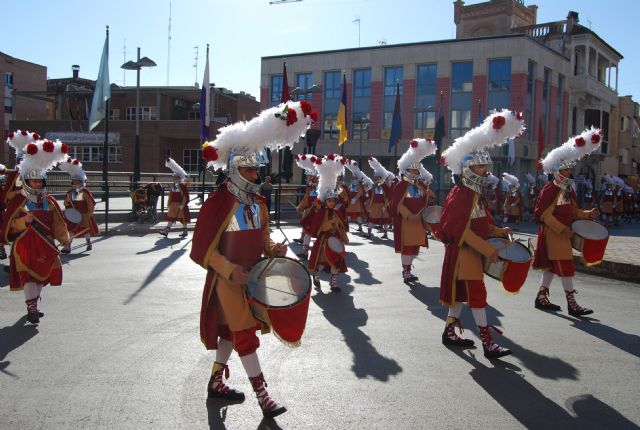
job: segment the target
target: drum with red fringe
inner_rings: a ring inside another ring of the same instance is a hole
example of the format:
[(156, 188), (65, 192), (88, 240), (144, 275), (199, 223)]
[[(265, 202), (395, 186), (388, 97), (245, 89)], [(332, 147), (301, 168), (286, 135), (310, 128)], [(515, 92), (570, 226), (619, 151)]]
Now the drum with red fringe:
[(14, 242), (13, 248), (15, 253), (15, 258), (28, 268), (29, 274), (33, 277), (39, 280), (44, 280), (48, 278), (59, 255), (58, 249), (38, 231), (30, 225)]
[(532, 256), (531, 251), (525, 246), (518, 242), (512, 242), (505, 238), (497, 237), (491, 237), (486, 240), (499, 250), (499, 261), (495, 263), (486, 258), (484, 260), (484, 273), (493, 278), (500, 281), (505, 291), (509, 294), (517, 294), (525, 282), (530, 268)]
[(575, 234), (572, 238), (572, 244), (573, 248), (581, 252), (584, 260), (587, 265), (592, 265), (599, 264), (603, 259), (609, 237), (609, 231), (605, 226), (597, 222), (589, 220), (577, 220), (572, 223), (571, 227)]
[(338, 266), (345, 254), (345, 248), (343, 243), (336, 237), (332, 236), (327, 239), (325, 247), (325, 254), (328, 262), (333, 266)]
[(65, 222), (69, 231), (74, 231), (76, 227), (80, 224), (82, 220), (82, 216), (81, 212), (77, 209), (73, 207), (69, 207), (64, 210), (64, 214)]
[(307, 269), (296, 260), (286, 257), (273, 257), (261, 259), (249, 270), (249, 278), (246, 290), (253, 315), (257, 319), (270, 325), (276, 337), (288, 345), (293, 346), (299, 345), (306, 323), (311, 292), (311, 279)]

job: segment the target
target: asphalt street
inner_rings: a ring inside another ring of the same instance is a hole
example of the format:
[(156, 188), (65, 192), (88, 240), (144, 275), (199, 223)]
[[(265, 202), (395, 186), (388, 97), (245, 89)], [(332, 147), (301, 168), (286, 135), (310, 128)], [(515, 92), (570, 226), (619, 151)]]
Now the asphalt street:
[[(506, 330), (495, 338), (515, 354), (493, 362), (483, 357), (482, 349), (454, 350), (440, 344), (446, 311), (437, 301), (443, 246), (433, 240), (415, 263), (420, 282), (410, 287), (402, 283), (400, 262), (389, 240), (369, 240), (351, 233), (352, 242), (347, 247), (350, 271), (341, 277), (343, 293), (329, 293), (328, 278), (324, 278), (321, 291), (314, 290), (305, 334), (300, 347), (292, 350), (270, 335), (262, 336), (259, 353), (270, 393), (289, 410), (275, 420), (264, 420), (238, 357), (232, 354), (229, 384), (248, 394), (243, 404), (206, 400), (206, 386), (215, 354), (201, 346), (198, 329), (200, 299), (206, 272), (189, 260), (190, 238), (180, 240), (175, 233), (167, 239), (155, 235), (99, 237), (88, 254), (80, 247), (64, 260), (64, 286), (45, 288), (40, 307), (46, 315), (37, 327), (26, 323), (23, 293), (10, 293), (6, 273), (0, 271), (0, 429), (509, 429), (528, 428), (563, 429), (631, 429), (640, 425), (640, 359), (640, 285), (580, 274), (575, 277), (578, 302), (596, 311), (590, 318), (577, 319), (568, 315), (561, 287), (556, 279), (551, 289), (551, 299), (564, 307), (561, 313), (545, 313), (532, 308), (540, 273), (532, 272), (519, 295), (506, 296), (495, 281), (487, 278), (490, 323)], [(464, 336), (479, 341), (470, 311), (463, 311)], [(286, 229), (289, 240), (299, 235), (296, 229)], [(276, 229), (272, 236), (278, 241), (283, 235)]]

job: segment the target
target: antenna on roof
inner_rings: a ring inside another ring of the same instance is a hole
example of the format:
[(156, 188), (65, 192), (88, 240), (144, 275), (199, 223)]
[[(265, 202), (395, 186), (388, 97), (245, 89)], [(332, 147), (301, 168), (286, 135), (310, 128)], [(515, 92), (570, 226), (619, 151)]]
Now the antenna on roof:
[(194, 46), (193, 48), (195, 52), (194, 57), (194, 63), (193, 67), (195, 68), (195, 86), (196, 88), (199, 87), (198, 78), (198, 64), (199, 54), (198, 50), (199, 50), (198, 46)]
[[(126, 63), (126, 56), (127, 52), (126, 47), (126, 39), (124, 39), (123, 48), (122, 46), (123, 58), (123, 64)], [(123, 86), (126, 86), (126, 71), (127, 70), (123, 69)]]
[(171, 40), (171, 27), (172, 7), (171, 0), (169, 0), (169, 11), (168, 32), (168, 47), (167, 68), (167, 86), (169, 86), (170, 82), (170, 56), (171, 52), (170, 48)]

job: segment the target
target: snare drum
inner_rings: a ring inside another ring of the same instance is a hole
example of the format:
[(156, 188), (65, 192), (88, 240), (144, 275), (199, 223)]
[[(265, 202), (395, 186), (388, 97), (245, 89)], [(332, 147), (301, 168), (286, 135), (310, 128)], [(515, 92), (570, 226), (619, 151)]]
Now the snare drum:
[(40, 281), (48, 280), (51, 273), (54, 269), (55, 263), (59, 257), (59, 252), (57, 248), (39, 232), (33, 227), (29, 227), (14, 241), (13, 248), (16, 257), (28, 270), (29, 275)]
[(439, 224), (443, 210), (443, 206), (433, 205), (427, 207), (423, 210), (421, 214), (422, 220), (429, 224)]
[(332, 236), (327, 239), (325, 246), (325, 254), (328, 262), (333, 266), (337, 266), (344, 257), (345, 253), (345, 249), (344, 245), (337, 237)]
[(524, 284), (526, 280), (530, 267), (531, 261), (531, 252), (527, 247), (518, 242), (510, 242), (507, 238), (491, 237), (487, 239), (489, 243), (495, 247), (502, 250), (499, 253), (500, 261), (494, 263), (485, 257), (484, 262), (484, 273), (493, 278), (501, 282), (505, 292), (509, 294), (517, 294)]
[(76, 208), (69, 207), (64, 210), (64, 217), (66, 221), (67, 227), (70, 231), (74, 230), (77, 225), (81, 223), (82, 219), (82, 215)]
[(278, 339), (291, 346), (298, 346), (305, 328), (311, 291), (311, 279), (307, 269), (296, 260), (286, 257), (261, 258), (250, 270), (246, 290), (253, 315), (257, 319), (271, 325), (274, 333)]
[(572, 223), (571, 227), (575, 234), (572, 238), (572, 244), (573, 248), (581, 252), (584, 260), (587, 265), (595, 265), (600, 263), (603, 259), (609, 236), (609, 232), (607, 228), (601, 224), (597, 222), (589, 220), (577, 220)]

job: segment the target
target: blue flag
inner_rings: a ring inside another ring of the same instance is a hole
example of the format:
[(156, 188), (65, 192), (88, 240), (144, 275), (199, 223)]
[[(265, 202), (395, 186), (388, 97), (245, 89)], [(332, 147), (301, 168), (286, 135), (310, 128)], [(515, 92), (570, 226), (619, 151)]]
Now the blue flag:
[(201, 123), (201, 138), (203, 142), (208, 141), (210, 137), (210, 93), (209, 70), (209, 48), (207, 44), (207, 55), (200, 97), (200, 109), (199, 107)]
[(110, 89), (109, 70), (108, 60), (109, 54), (109, 41), (107, 36), (104, 44), (97, 81), (96, 81), (89, 121), (89, 131), (96, 127), (108, 114), (106, 111), (106, 103), (111, 97)]
[(389, 145), (388, 152), (390, 153), (394, 146), (398, 143), (402, 136), (402, 124), (400, 104), (399, 83), (397, 83), (396, 97), (394, 111), (393, 113), (392, 126), (390, 134)]

